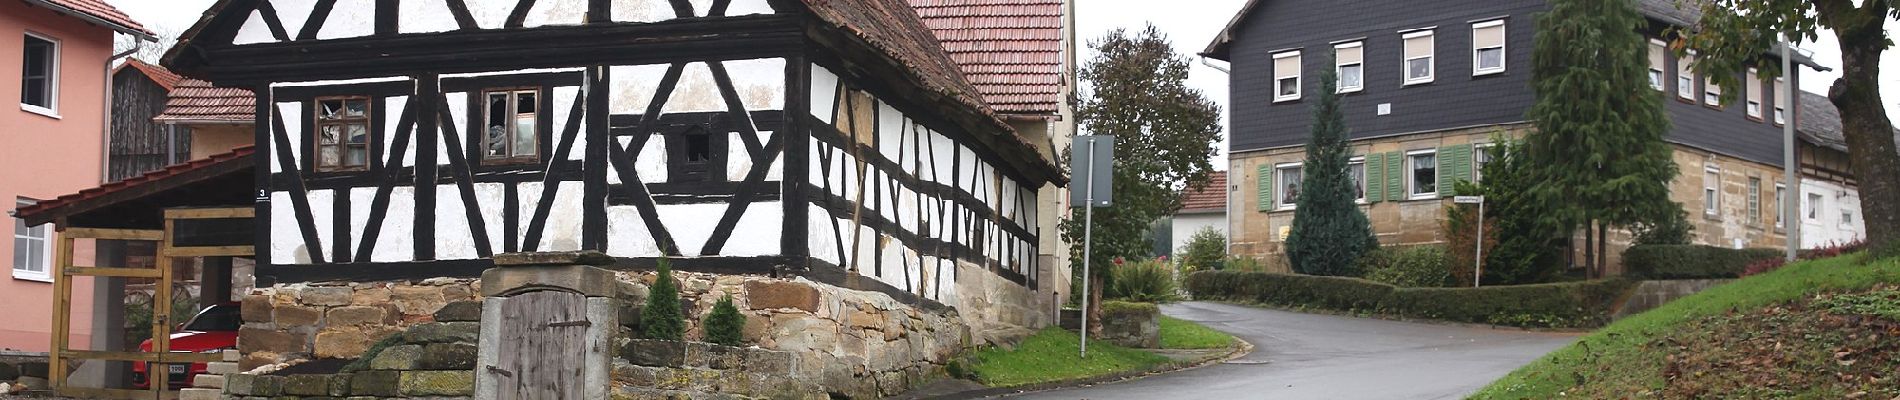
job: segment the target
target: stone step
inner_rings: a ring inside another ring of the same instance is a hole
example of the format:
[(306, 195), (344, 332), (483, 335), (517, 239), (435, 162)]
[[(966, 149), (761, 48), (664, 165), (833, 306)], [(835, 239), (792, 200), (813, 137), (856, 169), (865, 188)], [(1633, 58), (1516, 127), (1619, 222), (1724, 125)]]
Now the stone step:
[(224, 388), (226, 381), (225, 375), (209, 374), (199, 374), (194, 377), (193, 382), (194, 387), (201, 388), (207, 388), (220, 389)]
[(199, 388), (188, 388), (180, 390), (178, 400), (220, 400), (222, 395), (222, 391), (217, 389)]

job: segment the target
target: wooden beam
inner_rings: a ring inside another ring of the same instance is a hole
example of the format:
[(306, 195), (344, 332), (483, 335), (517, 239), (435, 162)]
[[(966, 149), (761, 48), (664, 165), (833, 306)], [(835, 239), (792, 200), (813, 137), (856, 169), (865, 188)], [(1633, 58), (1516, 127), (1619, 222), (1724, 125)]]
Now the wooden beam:
[(141, 362), (158, 362), (175, 364), (188, 363), (205, 363), (222, 361), (222, 353), (197, 353), (175, 352), (164, 354), (149, 352), (107, 351), (68, 350), (60, 352), (62, 357), (68, 359), (103, 360)]
[(67, 372), (64, 360), (58, 355), (67, 349), (70, 330), (71, 287), (73, 281), (62, 272), (73, 263), (73, 238), (62, 234), (57, 240), (53, 278), (54, 282), (53, 330), (51, 347), (53, 351), (49, 358), (49, 369), (48, 378), (50, 386), (56, 388), (64, 388)]
[(164, 231), (156, 230), (113, 229), (99, 228), (84, 228), (72, 227), (60, 230), (61, 237), (118, 240), (130, 240), (157, 241), (163, 239)]
[(167, 247), (161, 251), (162, 257), (194, 257), (217, 256), (250, 256), (255, 254), (255, 246), (243, 245), (237, 246), (186, 247)]
[(248, 207), (220, 207), (218, 208), (175, 208), (163, 210), (166, 219), (214, 219), (237, 218), (255, 218), (255, 209)]
[(81, 267), (75, 266), (62, 269), (62, 275), (67, 276), (118, 277), (131, 278), (158, 278), (162, 275), (158, 270), (149, 268), (119, 268), (97, 267)]

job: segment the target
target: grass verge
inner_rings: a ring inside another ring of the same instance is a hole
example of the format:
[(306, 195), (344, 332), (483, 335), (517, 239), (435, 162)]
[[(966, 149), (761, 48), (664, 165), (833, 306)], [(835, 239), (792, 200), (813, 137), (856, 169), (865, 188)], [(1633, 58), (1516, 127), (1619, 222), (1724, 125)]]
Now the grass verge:
[(1235, 345), (1235, 337), (1196, 323), (1163, 315), (1160, 319), (1160, 339), (1162, 348), (1169, 349), (1215, 349), (1229, 347)]
[[(1806, 341), (1802, 346), (1826, 346), (1831, 339), (1803, 334), (1784, 335), (1766, 329), (1792, 321), (1776, 320), (1789, 315), (1765, 308), (1781, 306), (1803, 309), (1810, 299), (1825, 302), (1830, 297), (1819, 294), (1863, 291), (1884, 283), (1900, 282), (1900, 258), (1863, 263), (1861, 253), (1833, 258), (1801, 262), (1704, 291), (1609, 325), (1510, 374), (1471, 396), (1475, 399), (1516, 399), (1654, 397), (1700, 397), (1696, 394), (1726, 393), (1746, 397), (1791, 395), (1828, 397), (1826, 393), (1798, 390), (1776, 394), (1735, 392), (1720, 381), (1682, 380), (1685, 373), (1696, 379), (1746, 362), (1746, 353), (1724, 354), (1724, 347), (1745, 347), (1754, 345), (1696, 348), (1695, 341), (1734, 340), (1733, 334), (1723, 338), (1721, 332), (1736, 334), (1748, 332), (1775, 340)], [(1745, 358), (1729, 365), (1700, 365), (1703, 361), (1692, 357), (1733, 357)], [(1803, 365), (1816, 361), (1797, 356), (1770, 365)], [(1682, 392), (1684, 382), (1707, 382), (1713, 385)], [(1743, 382), (1762, 383), (1774, 376), (1752, 378)], [(1775, 351), (1783, 350), (1778, 344), (1768, 346)], [(1741, 323), (1749, 329), (1731, 329)], [(1820, 323), (1828, 321), (1815, 320), (1800, 323)]]
[(1025, 339), (1013, 350), (993, 347), (980, 350), (967, 359), (969, 364), (957, 366), (961, 374), (992, 387), (1013, 387), (1108, 375), (1147, 369), (1169, 361), (1166, 357), (1142, 350), (1126, 348), (1099, 341), (1091, 341), (1087, 360), (1078, 357), (1079, 335), (1065, 330), (1050, 326)]

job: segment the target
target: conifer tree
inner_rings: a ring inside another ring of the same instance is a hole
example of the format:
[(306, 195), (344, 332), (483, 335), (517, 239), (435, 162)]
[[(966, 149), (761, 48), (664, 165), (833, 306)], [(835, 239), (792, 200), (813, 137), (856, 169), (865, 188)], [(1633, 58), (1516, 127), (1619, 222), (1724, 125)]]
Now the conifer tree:
[(705, 334), (705, 341), (712, 343), (730, 346), (739, 345), (742, 340), (742, 332), (746, 317), (737, 310), (731, 294), (725, 294), (714, 306), (704, 319), (702, 324)]
[(1626, 227), (1665, 219), (1681, 206), (1669, 199), (1667, 184), (1678, 174), (1669, 145), (1662, 140), (1670, 128), (1660, 93), (1648, 88), (1646, 43), (1638, 30), (1645, 22), (1628, 0), (1550, 0), (1550, 10), (1539, 17), (1532, 56), (1531, 84), (1537, 99), (1527, 114), (1536, 129), (1525, 136), (1527, 161), (1535, 183), (1530, 195), (1548, 211), (1556, 231), (1570, 232), (1581, 225), (1589, 236), (1586, 265), (1600, 274), (1605, 248), (1602, 238), (1610, 227)]
[(649, 287), (646, 302), (641, 312), (641, 326), (645, 339), (670, 340), (682, 340), (685, 328), (682, 304), (679, 296), (677, 283), (674, 279), (667, 260), (663, 257), (658, 263), (655, 282)]
[(1305, 147), (1306, 158), (1302, 169), (1303, 175), (1289, 236), (1286, 240), (1286, 253), (1295, 271), (1303, 274), (1332, 276), (1351, 275), (1359, 257), (1378, 245), (1367, 217), (1356, 204), (1356, 189), (1348, 168), (1350, 153), (1348, 134), (1337, 91), (1336, 72), (1326, 67), (1320, 74), (1319, 98), (1313, 108), (1311, 136)]

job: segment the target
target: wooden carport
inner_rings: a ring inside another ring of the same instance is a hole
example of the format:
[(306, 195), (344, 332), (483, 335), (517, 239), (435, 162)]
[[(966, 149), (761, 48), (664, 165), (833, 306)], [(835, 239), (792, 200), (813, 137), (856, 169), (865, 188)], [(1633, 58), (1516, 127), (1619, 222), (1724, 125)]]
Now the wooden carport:
[[(174, 399), (177, 392), (169, 390), (170, 374), (163, 368), (148, 368), (149, 389), (137, 390), (103, 387), (75, 387), (68, 379), (68, 364), (75, 360), (104, 360), (149, 363), (153, 365), (218, 361), (218, 354), (171, 351), (169, 340), (176, 322), (170, 314), (173, 260), (182, 257), (221, 257), (228, 271), (228, 257), (251, 257), (254, 253), (253, 219), (254, 149), (247, 146), (225, 153), (172, 166), (18, 209), (14, 215), (32, 226), (51, 222), (59, 233), (55, 251), (52, 349), (50, 353), (49, 383), (58, 395), (86, 398), (141, 399)], [(84, 275), (102, 279), (149, 278), (158, 282), (152, 306), (152, 351), (73, 350), (69, 342), (73, 280)], [(154, 265), (148, 267), (75, 265), (74, 242), (82, 240), (155, 243)], [(203, 293), (220, 293), (229, 298), (230, 282), (228, 272), (220, 282), (207, 282)]]

